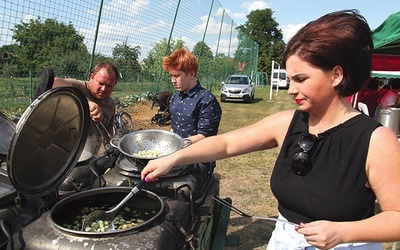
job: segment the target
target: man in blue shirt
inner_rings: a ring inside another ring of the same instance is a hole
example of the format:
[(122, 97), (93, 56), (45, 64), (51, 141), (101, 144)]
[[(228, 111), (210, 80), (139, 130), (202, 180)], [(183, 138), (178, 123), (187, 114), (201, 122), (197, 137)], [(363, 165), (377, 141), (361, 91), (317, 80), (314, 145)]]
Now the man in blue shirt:
[[(215, 96), (209, 91), (201, 86), (197, 78), (199, 65), (197, 60), (193, 54), (186, 49), (182, 48), (173, 52), (171, 55), (163, 58), (163, 69), (169, 72), (172, 83), (177, 91), (171, 98), (170, 106), (171, 122), (172, 130), (184, 138), (189, 138), (194, 143), (206, 137), (215, 135), (217, 134), (222, 114), (222, 110)], [(205, 163), (212, 171), (215, 166), (215, 162), (211, 163)]]

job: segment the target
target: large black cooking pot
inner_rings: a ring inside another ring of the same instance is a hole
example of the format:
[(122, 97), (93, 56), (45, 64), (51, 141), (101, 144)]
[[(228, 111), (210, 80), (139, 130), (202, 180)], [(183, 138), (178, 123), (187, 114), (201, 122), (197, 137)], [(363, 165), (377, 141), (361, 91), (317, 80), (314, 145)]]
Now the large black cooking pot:
[(84, 207), (94, 203), (98, 204), (104, 203), (117, 205), (132, 189), (128, 187), (104, 187), (81, 192), (70, 196), (57, 203), (52, 209), (50, 215), (50, 219), (54, 227), (64, 232), (75, 235), (93, 237), (100, 237), (124, 233), (125, 232), (135, 230), (139, 231), (147, 228), (152, 225), (155, 220), (160, 216), (164, 209), (164, 204), (161, 198), (157, 195), (149, 191), (143, 189), (139, 192), (125, 204), (139, 210), (143, 209), (153, 211), (146, 220), (142, 223), (133, 227), (128, 228), (102, 232), (89, 232), (70, 229), (64, 225), (72, 224), (76, 218), (74, 218), (75, 211), (79, 211)]

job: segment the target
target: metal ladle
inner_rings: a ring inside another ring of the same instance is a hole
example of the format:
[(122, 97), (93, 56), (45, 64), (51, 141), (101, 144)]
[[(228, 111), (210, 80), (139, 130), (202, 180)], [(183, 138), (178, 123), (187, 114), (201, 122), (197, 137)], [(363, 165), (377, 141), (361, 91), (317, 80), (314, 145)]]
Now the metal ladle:
[[(99, 133), (102, 138), (102, 141), (105, 148), (106, 146), (108, 142), (109, 141), (105, 138), (105, 134), (107, 135), (109, 139), (111, 139), (113, 138), (109, 132), (108, 131), (104, 124), (102, 122), (96, 123), (92, 120)], [(100, 123), (100, 127), (99, 125)]]
[(211, 197), (216, 201), (230, 209), (232, 211), (240, 215), (241, 216), (254, 219), (270, 220), (271, 221), (287, 223), (297, 227), (300, 225), (298, 224), (284, 220), (271, 217), (267, 217), (253, 216), (245, 213), (235, 207), (225, 200), (218, 197)]
[(141, 190), (142, 186), (146, 183), (144, 179), (143, 179), (134, 187), (133, 187), (126, 197), (112, 209), (107, 211), (101, 210), (96, 210), (90, 213), (83, 221), (82, 226), (82, 230), (85, 230), (86, 227), (90, 227), (92, 223), (101, 220), (105, 221), (109, 221), (111, 224), (111, 230), (113, 230), (113, 221), (116, 215), (119, 210), (130, 198)]

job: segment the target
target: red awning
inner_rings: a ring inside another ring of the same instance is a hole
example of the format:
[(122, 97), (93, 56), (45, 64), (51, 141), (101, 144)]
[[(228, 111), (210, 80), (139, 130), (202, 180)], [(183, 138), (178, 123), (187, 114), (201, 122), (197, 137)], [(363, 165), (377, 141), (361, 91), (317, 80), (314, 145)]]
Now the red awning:
[(395, 55), (377, 54), (373, 54), (372, 57), (372, 69), (376, 71), (400, 71), (400, 55)]

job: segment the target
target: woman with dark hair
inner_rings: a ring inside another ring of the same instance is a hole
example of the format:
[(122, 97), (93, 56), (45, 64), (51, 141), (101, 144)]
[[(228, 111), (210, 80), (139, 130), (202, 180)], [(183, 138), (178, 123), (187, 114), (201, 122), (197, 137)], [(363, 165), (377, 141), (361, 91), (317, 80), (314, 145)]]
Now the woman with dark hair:
[[(204, 161), (216, 160), (256, 151), (279, 147), (280, 151), (271, 178), (271, 188), (278, 201), (279, 219), (296, 223), (298, 226), (283, 222), (277, 222), (268, 245), (269, 249), (381, 249), (381, 242), (400, 241), (400, 145), (393, 131), (355, 109), (347, 102), (346, 97), (356, 93), (370, 76), (372, 41), (371, 31), (364, 17), (354, 10), (345, 10), (328, 14), (306, 25), (290, 40), (284, 53), (283, 62), (291, 82), (288, 92), (293, 98), (298, 106), (297, 110), (284, 111), (271, 115), (252, 125), (231, 132), (208, 138), (168, 156), (149, 162), (142, 172), (142, 177), (148, 181), (152, 181), (165, 174), (174, 166)], [(374, 214), (376, 198), (379, 202), (382, 212)]]

